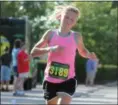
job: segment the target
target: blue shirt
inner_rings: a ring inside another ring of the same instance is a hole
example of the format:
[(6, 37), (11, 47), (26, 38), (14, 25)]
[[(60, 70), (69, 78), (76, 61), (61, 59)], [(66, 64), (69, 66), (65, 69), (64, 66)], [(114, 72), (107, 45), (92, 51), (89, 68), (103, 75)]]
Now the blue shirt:
[(21, 48), (13, 48), (12, 53), (12, 64), (13, 66), (17, 66), (17, 56), (20, 49)]
[(88, 59), (86, 65), (86, 72), (96, 71), (97, 69), (97, 63), (99, 63), (95, 60)]

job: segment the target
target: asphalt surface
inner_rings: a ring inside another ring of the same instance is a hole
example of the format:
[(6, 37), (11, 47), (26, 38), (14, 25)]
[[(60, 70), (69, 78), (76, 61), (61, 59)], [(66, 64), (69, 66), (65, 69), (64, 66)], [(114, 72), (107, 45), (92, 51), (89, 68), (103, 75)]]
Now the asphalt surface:
[[(96, 85), (93, 87), (86, 87), (86, 86), (81, 84), (79, 85), (78, 86), (72, 100), (72, 103), (70, 104), (89, 104), (87, 105), (92, 104), (113, 104), (117, 105), (117, 83), (115, 82), (113, 83), (111, 83), (103, 85)], [(25, 96), (20, 97), (18, 96), (13, 96), (13, 92), (12, 91), (8, 92), (1, 92), (1, 105), (8, 104), (17, 105), (15, 104), (19, 105), (24, 104), (32, 105), (30, 104), (35, 105), (45, 104), (45, 101), (43, 97), (43, 92), (42, 87), (41, 85), (37, 85), (37, 87), (25, 92)], [(12, 89), (12, 86), (11, 87)]]

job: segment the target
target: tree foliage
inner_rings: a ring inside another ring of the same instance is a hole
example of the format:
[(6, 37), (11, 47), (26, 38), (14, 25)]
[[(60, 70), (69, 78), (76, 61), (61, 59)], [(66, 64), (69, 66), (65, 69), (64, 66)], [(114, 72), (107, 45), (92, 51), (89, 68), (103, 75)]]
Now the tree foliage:
[[(29, 19), (31, 24), (32, 24), (32, 31), (33, 39), (35, 42), (38, 41), (41, 36), (41, 33), (42, 35), (47, 28), (48, 28), (46, 24), (47, 17), (46, 16), (47, 12), (50, 11), (52, 6), (51, 6), (49, 2), (42, 1), (44, 2), (36, 1), (27, 1), (29, 2), (25, 1), (21, 1), (19, 2), (13, 1), (2, 1), (1, 4), (2, 5), (1, 8), (2, 8), (1, 13), (2, 11), (1, 15), (4, 17), (13, 17), (17, 18), (21, 17), (28, 16)], [(54, 2), (50, 3), (53, 4), (53, 3)], [(49, 7), (49, 11), (48, 9)]]
[(118, 9), (114, 2), (62, 2), (64, 1), (58, 2), (48, 2), (34, 1), (36, 2), (30, 1), (21, 1), (17, 2), (11, 1), (2, 1), (2, 3), (1, 8), (2, 8), (1, 12), (2, 16), (9, 17), (19, 17), (28, 16), (29, 19), (32, 25), (32, 30), (33, 40), (38, 41), (42, 35), (47, 29), (56, 27), (60, 24), (57, 22), (53, 22), (52, 24), (49, 20), (49, 16), (53, 13), (55, 5), (60, 5), (64, 4), (69, 5), (74, 5), (80, 9), (80, 18), (77, 23), (73, 30), (78, 31), (83, 35), (85, 45), (90, 51), (94, 51), (97, 55), (101, 62), (105, 64), (116, 64), (117, 62), (117, 28), (118, 30), (117, 24), (118, 14), (117, 16)]
[(87, 48), (91, 50), (89, 51), (95, 51), (95, 52), (102, 63), (107, 64), (117, 64), (117, 58), (116, 60), (117, 54), (117, 28), (118, 30), (117, 23), (117, 18), (118, 20), (117, 13), (117, 8), (112, 8), (112, 2), (77, 2), (73, 4), (80, 8), (81, 13), (81, 17), (78, 22), (75, 28), (75, 30), (79, 30), (83, 36), (84, 37), (84, 41)]

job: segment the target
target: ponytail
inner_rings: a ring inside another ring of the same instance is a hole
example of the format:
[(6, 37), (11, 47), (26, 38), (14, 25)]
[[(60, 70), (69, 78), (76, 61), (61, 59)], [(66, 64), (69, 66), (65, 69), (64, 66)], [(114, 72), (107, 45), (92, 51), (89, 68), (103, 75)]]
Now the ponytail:
[(57, 6), (56, 5), (55, 10), (51, 16), (50, 15), (49, 20), (54, 20), (52, 19), (60, 20), (61, 16), (62, 11), (63, 13), (64, 7), (65, 6)]

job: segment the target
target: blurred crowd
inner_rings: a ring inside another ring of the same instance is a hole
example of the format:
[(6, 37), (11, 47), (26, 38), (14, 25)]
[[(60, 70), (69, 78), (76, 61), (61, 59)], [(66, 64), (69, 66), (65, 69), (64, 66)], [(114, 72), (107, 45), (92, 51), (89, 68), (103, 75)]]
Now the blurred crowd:
[(24, 83), (26, 79), (27, 79), (29, 75), (30, 65), (30, 57), (26, 49), (26, 47), (25, 43), (20, 40), (21, 39), (16, 39), (14, 43), (14, 46), (11, 53), (9, 51), (11, 50), (7, 47), (3, 50), (5, 51), (4, 54), (0, 57), (0, 61), (1, 69), (0, 68), (1, 74), (1, 79), (0, 84), (1, 82), (0, 90), (3, 91), (10, 91), (9, 85), (10, 83), (11, 78), (11, 74), (13, 74), (13, 88), (14, 86), (13, 90), (13, 92), (14, 90), (13, 95), (24, 95)]

